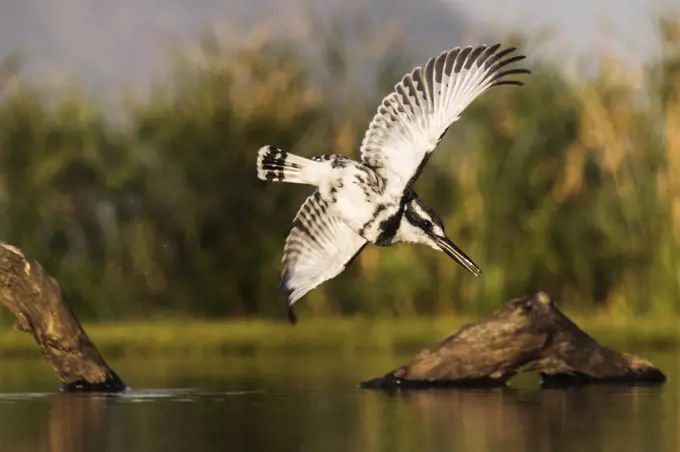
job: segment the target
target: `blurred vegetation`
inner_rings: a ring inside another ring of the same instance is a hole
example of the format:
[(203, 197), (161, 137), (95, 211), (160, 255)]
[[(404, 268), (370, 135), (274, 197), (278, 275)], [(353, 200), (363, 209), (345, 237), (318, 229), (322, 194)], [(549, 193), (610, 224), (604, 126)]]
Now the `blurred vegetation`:
[[(150, 98), (128, 100), (122, 125), (76, 87), (51, 100), (37, 87), (24, 83), (14, 54), (0, 68), (0, 228), (0, 236), (41, 262), (61, 283), (78, 315), (91, 320), (127, 320), (169, 316), (215, 317), (219, 316), (283, 318), (283, 301), (277, 291), (282, 247), (293, 217), (309, 188), (261, 183), (255, 176), (256, 151), (267, 143), (305, 155), (336, 153), (357, 156), (359, 142), (379, 101), (410, 67), (411, 56), (401, 55), (394, 39), (370, 47), (362, 57), (348, 53), (342, 43), (320, 33), (321, 59), (302, 53), (299, 41), (256, 34), (241, 46), (226, 48), (208, 36), (193, 53), (176, 58), (171, 76), (157, 83)], [(659, 34), (664, 44), (660, 58), (639, 77), (630, 77), (613, 61), (601, 61), (596, 78), (568, 83), (557, 68), (528, 57), (533, 72), (523, 89), (498, 89), (476, 102), (452, 128), (415, 188), (442, 215), (449, 234), (485, 271), (480, 279), (472, 277), (439, 252), (407, 245), (384, 249), (368, 247), (345, 273), (311, 293), (300, 303), (300, 310), (319, 315), (474, 315), (491, 311), (503, 300), (544, 289), (564, 305), (610, 313), (663, 316), (680, 314), (680, 21), (660, 21)], [(363, 60), (376, 67), (368, 83), (351, 74)], [(422, 65), (430, 55), (414, 59)]]
[[(321, 318), (301, 323), (294, 328), (285, 323), (272, 319), (195, 320), (188, 322), (184, 319), (173, 320), (106, 323), (86, 323), (85, 329), (107, 359), (122, 360), (145, 358), (194, 359), (217, 359), (221, 356), (267, 356), (271, 357), (312, 356), (368, 356), (409, 360), (419, 351), (441, 341), (464, 324), (474, 320), (470, 317), (457, 315), (429, 318), (424, 316), (403, 318)], [(677, 351), (680, 344), (680, 318), (659, 319), (648, 317), (636, 320), (602, 315), (579, 315), (571, 317), (601, 344), (632, 353), (664, 353)], [(42, 360), (42, 356), (31, 336), (3, 328), (0, 332), (0, 359), (5, 360), (16, 358)]]

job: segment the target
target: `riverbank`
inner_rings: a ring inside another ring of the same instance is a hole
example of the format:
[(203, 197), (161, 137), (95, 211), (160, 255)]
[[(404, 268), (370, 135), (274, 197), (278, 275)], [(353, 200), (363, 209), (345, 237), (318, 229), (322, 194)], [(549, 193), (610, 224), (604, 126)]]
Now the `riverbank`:
[[(280, 352), (353, 354), (378, 352), (382, 354), (413, 352), (444, 339), (463, 324), (475, 320), (471, 318), (454, 317), (420, 318), (344, 318), (340, 319), (308, 318), (293, 327), (284, 322), (268, 320), (228, 320), (210, 321), (182, 320), (110, 324), (84, 324), (85, 329), (106, 358), (138, 356), (162, 357), (270, 353)], [(680, 318), (655, 319), (651, 318), (630, 319), (600, 315), (587, 317), (572, 316), (574, 320), (586, 331), (601, 343), (632, 351), (637, 348), (671, 349), (680, 344)], [(37, 356), (38, 350), (30, 335), (8, 329), (0, 331), (0, 358)]]

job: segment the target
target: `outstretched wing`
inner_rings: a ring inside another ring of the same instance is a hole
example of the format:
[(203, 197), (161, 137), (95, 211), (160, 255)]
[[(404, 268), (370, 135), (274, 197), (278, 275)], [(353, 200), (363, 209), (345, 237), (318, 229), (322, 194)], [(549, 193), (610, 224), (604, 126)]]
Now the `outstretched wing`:
[(296, 322), (293, 310), (294, 303), (311, 290), (342, 272), (350, 262), (366, 245), (367, 241), (351, 229), (340, 219), (327, 213), (327, 206), (317, 190), (305, 201), (295, 217), (293, 228), (286, 240), (283, 259), (284, 266), (281, 283), (281, 290), (288, 296), (288, 317), (291, 324)]
[(373, 167), (387, 182), (386, 190), (397, 195), (416, 180), (439, 141), (450, 125), (458, 119), (463, 110), (488, 89), (501, 85), (524, 85), (520, 81), (509, 79), (508, 76), (531, 73), (526, 69), (504, 69), (507, 65), (525, 58), (521, 55), (511, 56), (514, 47), (502, 49), (500, 43), (490, 47), (482, 46), (477, 47), (455, 48), (429, 60), (424, 68), (418, 67), (408, 74), (395, 86), (395, 90), (384, 98), (369, 126), (360, 149), (362, 162)]

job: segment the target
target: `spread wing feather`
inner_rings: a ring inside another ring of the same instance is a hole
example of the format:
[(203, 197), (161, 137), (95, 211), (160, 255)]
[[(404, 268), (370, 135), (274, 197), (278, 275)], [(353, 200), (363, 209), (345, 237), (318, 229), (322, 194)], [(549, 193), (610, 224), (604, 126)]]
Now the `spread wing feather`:
[(294, 225), (285, 243), (283, 261), (284, 266), (281, 283), (281, 290), (288, 296), (288, 318), (291, 323), (295, 323), (295, 317), (292, 309), (295, 302), (311, 290), (342, 272), (351, 261), (363, 248), (367, 242), (338, 218), (327, 213), (327, 206), (316, 190), (303, 204), (294, 220)]
[(429, 60), (424, 68), (418, 67), (403, 77), (392, 92), (384, 98), (370, 123), (360, 149), (362, 162), (374, 168), (387, 182), (386, 190), (397, 195), (416, 180), (443, 135), (452, 123), (458, 120), (464, 109), (483, 93), (493, 87), (503, 85), (523, 85), (522, 81), (514, 80), (509, 76), (531, 73), (526, 69), (507, 69), (507, 65), (526, 58), (521, 55), (510, 56), (516, 49), (512, 47), (503, 49), (499, 43), (490, 47), (486, 46), (455, 48)]

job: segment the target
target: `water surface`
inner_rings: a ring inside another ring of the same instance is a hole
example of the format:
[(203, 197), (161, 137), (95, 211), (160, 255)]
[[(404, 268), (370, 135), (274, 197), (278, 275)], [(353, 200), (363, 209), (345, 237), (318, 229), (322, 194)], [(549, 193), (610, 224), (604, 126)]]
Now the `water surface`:
[(408, 359), (410, 355), (382, 357), (368, 355), (336, 356), (261, 356), (174, 360), (130, 359), (112, 360), (112, 365), (134, 389), (124, 394), (105, 397), (56, 393), (58, 382), (45, 362), (29, 360), (3, 361), (0, 370), (0, 451), (16, 452), (141, 451), (339, 451), (600, 451), (673, 451), (678, 450), (678, 416), (680, 388), (676, 384), (678, 369), (676, 352), (644, 353), (672, 378), (668, 384), (658, 387), (595, 386), (560, 390), (540, 390), (527, 379), (508, 389), (476, 390), (435, 390), (392, 394), (356, 389), (357, 382), (383, 373)]

